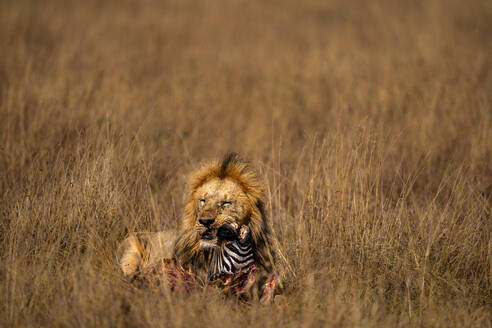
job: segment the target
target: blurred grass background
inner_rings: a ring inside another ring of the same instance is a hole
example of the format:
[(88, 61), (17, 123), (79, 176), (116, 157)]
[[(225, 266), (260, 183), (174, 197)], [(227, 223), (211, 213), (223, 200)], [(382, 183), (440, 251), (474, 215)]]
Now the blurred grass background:
[[(392, 327), (492, 327), (492, 108), (492, 4), (485, 0), (343, 1), (224, 1), (17, 1), (0, 1), (0, 326), (83, 326), (196, 327), (232, 325), (275, 326)], [(240, 152), (259, 169), (268, 187), (268, 209), (283, 250), (293, 270), (286, 270), (285, 303), (268, 307), (240, 304), (212, 291), (197, 291), (188, 296), (159, 291), (133, 291), (125, 285), (115, 261), (115, 248), (128, 231), (155, 231), (178, 224), (185, 199), (186, 175), (202, 161), (214, 158), (230, 150)]]

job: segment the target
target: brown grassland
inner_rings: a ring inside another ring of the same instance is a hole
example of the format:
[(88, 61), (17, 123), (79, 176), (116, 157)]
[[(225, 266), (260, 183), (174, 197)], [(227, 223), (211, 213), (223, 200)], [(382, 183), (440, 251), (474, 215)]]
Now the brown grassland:
[[(89, 327), (109, 326), (170, 327), (318, 326), (358, 327), (492, 327), (492, 61), (492, 3), (485, 0), (350, 1), (346, 0), (266, 1), (225, 0), (169, 1), (6, 1), (0, 1), (0, 326)], [(115, 259), (117, 245), (129, 231), (153, 231), (177, 226), (185, 201), (186, 175), (202, 161), (216, 158), (233, 149), (255, 164), (267, 186), (267, 209), (287, 261), (282, 302), (265, 307), (240, 303), (212, 291), (197, 290), (187, 296), (163, 290), (132, 290), (123, 280)]]

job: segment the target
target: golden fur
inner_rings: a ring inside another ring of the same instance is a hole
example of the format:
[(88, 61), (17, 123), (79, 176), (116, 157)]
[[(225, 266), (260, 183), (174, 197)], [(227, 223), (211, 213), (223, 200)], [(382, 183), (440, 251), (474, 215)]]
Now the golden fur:
[[(228, 154), (220, 161), (204, 165), (199, 169), (192, 173), (189, 182), (189, 191), (188, 200), (182, 217), (180, 230), (178, 234), (167, 231), (153, 234), (133, 235), (127, 238), (120, 247), (119, 259), (122, 270), (127, 275), (160, 259), (174, 257), (183, 265), (191, 267), (194, 272), (207, 271), (210, 259), (209, 249), (213, 246), (216, 239), (215, 235), (217, 228), (226, 223), (235, 223), (238, 227), (246, 223), (251, 230), (255, 251), (257, 266), (268, 273), (272, 273), (274, 269), (274, 256), (270, 224), (264, 210), (264, 186), (259, 179), (256, 173), (247, 162), (241, 160), (237, 154)], [(215, 217), (214, 223), (207, 228), (198, 221), (204, 217)], [(202, 236), (206, 231), (210, 232), (211, 240), (203, 240)]]
[(144, 232), (131, 234), (120, 244), (117, 255), (119, 260), (120, 267), (124, 274), (127, 276), (131, 275), (144, 268), (155, 264), (163, 259), (172, 257), (174, 240), (175, 240), (177, 232), (172, 229), (164, 231), (156, 232)]

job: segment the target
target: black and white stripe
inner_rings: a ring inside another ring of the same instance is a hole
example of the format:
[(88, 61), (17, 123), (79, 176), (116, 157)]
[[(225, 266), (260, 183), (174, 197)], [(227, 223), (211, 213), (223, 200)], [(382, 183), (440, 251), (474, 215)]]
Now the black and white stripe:
[(212, 258), (209, 270), (209, 278), (214, 279), (224, 274), (229, 275), (233, 275), (241, 271), (245, 271), (251, 267), (254, 263), (254, 255), (251, 238), (249, 233), (242, 240), (238, 235), (235, 239), (224, 241), (221, 245), (214, 248), (213, 251)]

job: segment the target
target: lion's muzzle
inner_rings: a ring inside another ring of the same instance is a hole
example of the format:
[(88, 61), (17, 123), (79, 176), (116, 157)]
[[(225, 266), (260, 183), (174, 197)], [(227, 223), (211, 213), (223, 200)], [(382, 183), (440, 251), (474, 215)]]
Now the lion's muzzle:
[(212, 230), (212, 226), (216, 219), (215, 217), (201, 217), (198, 221), (205, 229), (201, 234), (201, 239), (206, 241), (208, 240), (212, 240), (215, 238), (213, 233)]
[(206, 227), (209, 227), (215, 222), (216, 218), (214, 217), (203, 217), (198, 220), (200, 224), (201, 224)]
[(205, 230), (201, 235), (201, 239), (204, 240), (210, 240), (214, 239), (214, 237), (212, 233), (212, 230), (209, 228)]

